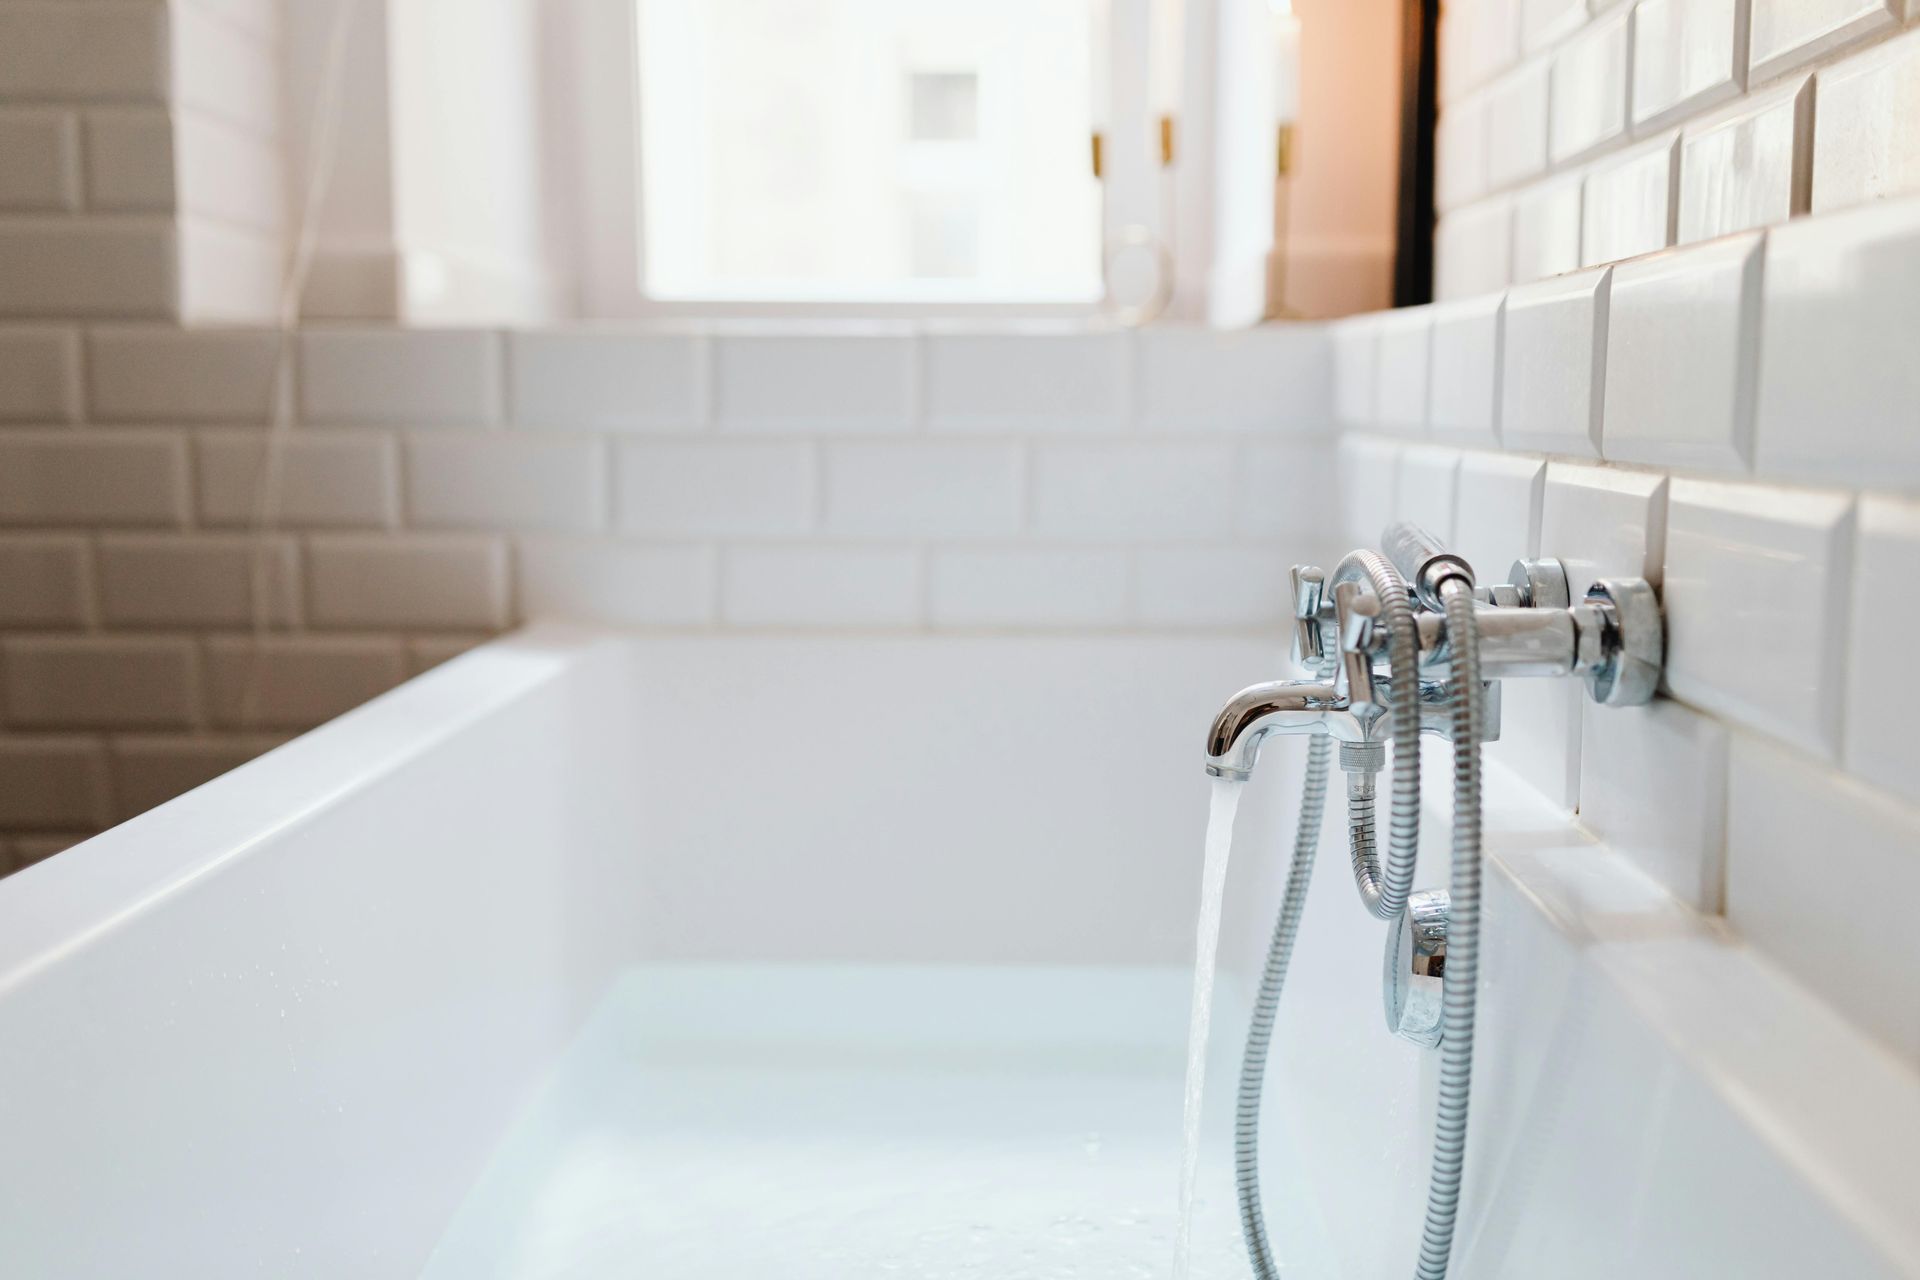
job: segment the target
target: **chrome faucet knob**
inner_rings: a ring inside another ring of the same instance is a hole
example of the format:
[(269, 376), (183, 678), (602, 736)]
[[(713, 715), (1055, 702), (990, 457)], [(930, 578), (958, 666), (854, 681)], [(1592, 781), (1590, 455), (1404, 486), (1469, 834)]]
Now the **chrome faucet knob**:
[(1555, 558), (1518, 559), (1511, 565), (1508, 585), (1516, 594), (1515, 604), (1521, 607), (1551, 609), (1565, 609), (1571, 604), (1568, 578), (1563, 564)]
[(1373, 674), (1373, 653), (1378, 637), (1380, 606), (1377, 598), (1360, 583), (1350, 581), (1337, 584), (1334, 590), (1334, 608), (1342, 665), (1348, 687), (1350, 703), (1357, 709), (1378, 706)]
[(1295, 565), (1290, 572), (1293, 612), (1296, 621), (1294, 646), (1296, 659), (1315, 666), (1326, 657), (1321, 618), (1324, 602), (1325, 574), (1320, 568), (1309, 565)]
[(1597, 703), (1612, 706), (1635, 706), (1650, 702), (1656, 694), (1664, 661), (1664, 622), (1659, 601), (1652, 585), (1641, 579), (1611, 578), (1597, 580), (1587, 592), (1585, 604), (1598, 609), (1603, 620), (1604, 659), (1584, 671), (1590, 694)]

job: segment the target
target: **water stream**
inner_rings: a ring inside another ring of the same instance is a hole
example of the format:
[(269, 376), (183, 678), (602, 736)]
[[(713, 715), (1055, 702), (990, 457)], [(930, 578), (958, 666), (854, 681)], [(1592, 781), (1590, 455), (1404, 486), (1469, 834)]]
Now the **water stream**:
[(1190, 1264), (1191, 1232), (1199, 1157), (1200, 1133), (1213, 994), (1224, 895), (1234, 823), (1244, 784), (1217, 777), (1212, 784), (1199, 907), (1184, 1090), (1184, 1113), (1179, 1212), (1173, 1272), (1174, 1280), (1187, 1280)]

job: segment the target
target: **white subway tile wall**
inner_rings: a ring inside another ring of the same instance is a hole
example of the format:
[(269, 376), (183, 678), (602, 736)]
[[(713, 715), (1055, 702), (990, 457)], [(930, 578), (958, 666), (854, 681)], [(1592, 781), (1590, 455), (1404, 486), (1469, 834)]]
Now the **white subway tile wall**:
[(1513, 0), (1451, 0), (1442, 21), (1443, 67), (1437, 147), (1435, 293), (1441, 299), (1463, 298), (1722, 235), (1777, 225), (1795, 216), (1920, 191), (1920, 152), (1913, 123), (1920, 115), (1920, 31), (1902, 30), (1920, 18), (1909, 0), (1637, 0), (1636, 4), (1529, 0), (1520, 6), (1517, 43), (1491, 39), (1489, 29), (1512, 21)]
[[(1563, 559), (1576, 595), (1598, 575), (1643, 574), (1662, 590), (1669, 627), (1663, 695), (1644, 710), (1599, 709), (1572, 686), (1509, 681), (1492, 762), (1541, 791), (1695, 911), (1720, 913), (1757, 948), (1898, 1053), (1920, 1063), (1911, 935), (1892, 916), (1861, 918), (1856, 886), (1871, 883), (1881, 905), (1920, 885), (1920, 758), (1903, 731), (1920, 709), (1920, 684), (1905, 677), (1897, 639), (1920, 626), (1912, 586), (1920, 571), (1920, 31), (1920, 6), (1871, 0), (1663, 0), (1590, 7), (1540, 0), (1522, 9), (1522, 46), (1441, 82), (1444, 103), (1512, 91), (1535, 58), (1550, 62), (1546, 164), (1529, 158), (1531, 130), (1496, 112), (1485, 141), (1466, 141), (1468, 165), (1486, 164), (1486, 195), (1459, 198), (1472, 184), (1443, 185), (1435, 292), (1454, 299), (1419, 316), (1343, 320), (1338, 342), (1369, 357), (1338, 366), (1342, 526), (1348, 540), (1372, 540), (1389, 515), (1452, 516), (1454, 544), (1492, 581), (1528, 551)], [(1486, 246), (1449, 228), (1511, 225), (1510, 281), (1461, 292), (1454, 282), (1485, 273)], [(1441, 25), (1454, 59), (1495, 6), (1453, 0)], [(1432, 446), (1408, 441), (1407, 404), (1426, 385), (1426, 435), (1460, 449), (1452, 468)], [(1421, 322), (1431, 329), (1427, 366), (1379, 355)], [(1619, 61), (1617, 36), (1631, 31), (1635, 56)]]
[[(1332, 513), (1333, 343), (1324, 327), (1296, 325), (1231, 335), (1170, 327), (1141, 333), (969, 332), (904, 325), (810, 331), (739, 327), (514, 332), (307, 327), (290, 344), (270, 330), (71, 320), (0, 325), (0, 698), (0, 770), (41, 795), (0, 810), (14, 862), (144, 808), (377, 693), (523, 618), (568, 617), (646, 627), (1187, 630), (1278, 626), (1288, 560)], [(271, 397), (288, 385), (294, 421), (271, 435)], [(1425, 387), (1405, 411), (1425, 419)]]

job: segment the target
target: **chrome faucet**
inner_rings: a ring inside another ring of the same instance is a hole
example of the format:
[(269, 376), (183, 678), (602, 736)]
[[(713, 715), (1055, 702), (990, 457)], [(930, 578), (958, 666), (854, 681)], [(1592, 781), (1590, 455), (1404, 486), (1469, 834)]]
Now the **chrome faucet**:
[[(1322, 569), (1297, 565), (1292, 571), (1295, 659), (1321, 675), (1253, 684), (1231, 696), (1208, 729), (1205, 769), (1209, 775), (1243, 781), (1250, 777), (1264, 739), (1270, 735), (1325, 735), (1340, 743), (1378, 742), (1381, 720), (1391, 708), (1390, 637), (1381, 620), (1379, 595), (1345, 563), (1330, 592)], [(1600, 579), (1580, 604), (1569, 604), (1566, 571), (1556, 559), (1515, 561), (1507, 582), (1474, 590), (1485, 708), (1483, 742), (1499, 739), (1499, 682), (1505, 678), (1579, 675), (1602, 705), (1637, 705), (1652, 699), (1659, 677), (1664, 641), (1661, 611), (1653, 589), (1641, 579)], [(1448, 739), (1452, 736), (1447, 678), (1451, 654), (1436, 578), (1443, 563), (1471, 585), (1471, 570), (1452, 553), (1412, 550), (1432, 543), (1413, 526), (1395, 526), (1384, 540), (1397, 568), (1415, 593), (1421, 732)]]
[[(1656, 692), (1664, 654), (1664, 625), (1656, 593), (1639, 578), (1602, 578), (1575, 604), (1562, 565), (1550, 559), (1516, 561), (1505, 583), (1477, 587), (1469, 564), (1412, 524), (1387, 529), (1380, 553), (1361, 549), (1343, 559), (1330, 580), (1319, 568), (1299, 566), (1292, 573), (1295, 657), (1312, 675), (1254, 685), (1231, 696), (1207, 731), (1206, 772), (1220, 779), (1247, 781), (1266, 738), (1277, 733), (1311, 736), (1292, 862), (1251, 1018), (1236, 1110), (1235, 1175), (1242, 1225), (1255, 1280), (1276, 1280), (1278, 1273), (1259, 1200), (1259, 1108), (1268, 1044), (1317, 849), (1331, 743), (1337, 742), (1347, 780), (1350, 854), (1361, 903), (1374, 916), (1393, 923), (1383, 965), (1387, 1026), (1398, 1035), (1442, 1052), (1428, 1197), (1416, 1275), (1419, 1280), (1446, 1280), (1458, 1210), (1472, 1072), (1481, 912), (1481, 744), (1499, 736), (1499, 689), (1504, 678), (1580, 676), (1596, 703), (1615, 706), (1648, 703)], [(1449, 890), (1412, 892), (1422, 811), (1419, 735), (1441, 735), (1453, 741), (1453, 824)], [(1390, 846), (1383, 861), (1377, 844), (1375, 802), (1388, 739), (1394, 748)]]

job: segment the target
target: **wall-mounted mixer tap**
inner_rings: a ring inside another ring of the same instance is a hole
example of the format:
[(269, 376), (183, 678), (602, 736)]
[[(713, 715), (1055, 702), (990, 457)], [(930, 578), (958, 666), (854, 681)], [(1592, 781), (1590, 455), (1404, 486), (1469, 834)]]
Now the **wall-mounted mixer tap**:
[[(1576, 603), (1561, 563), (1550, 559), (1517, 560), (1506, 582), (1476, 586), (1471, 565), (1415, 525), (1398, 524), (1385, 531), (1381, 552), (1356, 550), (1330, 576), (1312, 566), (1295, 568), (1291, 585), (1295, 655), (1309, 675), (1250, 686), (1230, 697), (1208, 730), (1205, 769), (1214, 777), (1245, 782), (1271, 734), (1309, 735), (1311, 742), (1293, 863), (1250, 1026), (1236, 1115), (1236, 1176), (1243, 1229), (1256, 1280), (1277, 1277), (1258, 1194), (1258, 1123), (1267, 1047), (1318, 840), (1330, 745), (1337, 741), (1347, 781), (1350, 853), (1356, 887), (1368, 912), (1391, 923), (1385, 959), (1385, 1008), (1390, 1029), (1443, 1055), (1427, 1210), (1416, 1274), (1418, 1280), (1445, 1280), (1463, 1170), (1476, 1005), (1480, 904), (1480, 747), (1498, 736), (1500, 683), (1509, 678), (1579, 677), (1601, 706), (1645, 704), (1657, 692), (1664, 652), (1664, 626), (1657, 594), (1640, 578), (1601, 578)], [(1449, 891), (1413, 892), (1421, 812), (1419, 735), (1448, 738), (1454, 756), (1452, 877)], [(1389, 848), (1383, 865), (1377, 846), (1374, 799), (1391, 743), (1393, 772)]]
[[(1567, 573), (1557, 560), (1516, 561), (1508, 582), (1474, 591), (1482, 677), (1489, 697), (1497, 699), (1497, 682), (1510, 677), (1581, 676), (1597, 703), (1636, 706), (1650, 700), (1658, 684), (1664, 640), (1659, 603), (1651, 587), (1641, 579), (1600, 579), (1579, 604), (1566, 604)], [(1338, 678), (1279, 680), (1252, 685), (1231, 696), (1208, 730), (1206, 772), (1243, 781), (1249, 777), (1263, 740), (1270, 734), (1325, 734), (1340, 742), (1370, 742), (1392, 702), (1389, 635), (1378, 595), (1359, 582), (1346, 582), (1330, 593), (1320, 590), (1325, 574), (1310, 565), (1293, 569), (1297, 600), (1295, 654), (1306, 665), (1318, 666), (1336, 651)], [(1448, 673), (1452, 657), (1445, 614), (1420, 611), (1416, 616), (1422, 732), (1450, 737)], [(1499, 739), (1498, 701), (1489, 704), (1483, 742)]]

